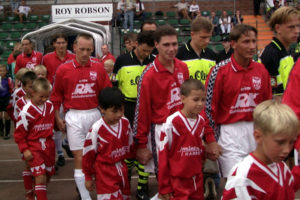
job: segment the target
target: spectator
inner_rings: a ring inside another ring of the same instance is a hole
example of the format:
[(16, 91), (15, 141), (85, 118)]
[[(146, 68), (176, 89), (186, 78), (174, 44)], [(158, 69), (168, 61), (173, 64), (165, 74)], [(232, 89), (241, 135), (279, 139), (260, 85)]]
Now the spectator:
[(124, 41), (125, 48), (126, 48), (125, 52), (129, 52), (134, 48), (135, 48), (136, 43), (137, 39), (137, 34), (133, 33), (129, 33), (129, 34), (124, 35), (123, 41)]
[(222, 44), (224, 48), (225, 49), (219, 52), (217, 57), (218, 59), (218, 63), (222, 61), (228, 59), (226, 58), (230, 58), (233, 52), (233, 48), (231, 46), (230, 41), (228, 37), (229, 36), (224, 36), (222, 39)]
[(129, 19), (130, 28), (130, 32), (133, 32), (133, 25), (134, 15), (135, 3), (134, 5), (133, 0), (126, 0), (125, 5), (124, 18), (124, 22), (123, 27), (125, 30), (125, 32), (127, 32), (128, 22)]
[(120, 26), (121, 22), (123, 21), (125, 9), (125, 0), (120, 0), (117, 5), (117, 9), (116, 24), (114, 25)]
[(12, 52), (9, 56), (7, 62), (7, 64), (12, 64), (15, 60), (14, 55), (13, 57), (14, 53), (14, 52), (18, 51), (16, 50), (21, 51), (22, 50), (22, 46), (21, 43), (18, 42), (16, 43), (15, 44)]
[(227, 12), (225, 11), (224, 10), (222, 16), (219, 20), (220, 27), (222, 32), (222, 34), (229, 34), (231, 30), (232, 25), (231, 21), (231, 17), (227, 15)]
[(189, 12), (192, 20), (193, 19), (198, 15), (198, 12), (200, 12), (199, 6), (196, 2), (196, 0), (192, 0), (192, 3), (189, 8)]
[(23, 19), (24, 21), (23, 17), (25, 17), (23, 16), (28, 17), (28, 14), (32, 11), (30, 7), (28, 6), (26, 6), (26, 4), (25, 0), (22, 0), (21, 2), (21, 6), (19, 6), (17, 10), (14, 11), (15, 14), (19, 17), (20, 23), (23, 23)]
[(214, 26), (213, 31), (213, 35), (218, 35), (220, 34), (219, 19), (216, 15), (215, 11), (212, 11), (211, 13), (211, 17), (210, 15), (209, 19), (213, 25)]
[(260, 15), (260, 8), (261, 0), (255, 0), (253, 1), (254, 5), (254, 14), (255, 16)]
[(156, 31), (157, 28), (157, 24), (155, 22), (151, 21), (146, 21), (142, 23), (141, 28), (140, 27), (141, 32), (144, 31)]
[(191, 21), (191, 19), (188, 14), (188, 9), (189, 5), (186, 1), (185, 3), (185, 0), (180, 0), (180, 2), (179, 2), (173, 6), (176, 7), (177, 7), (178, 11), (178, 15), (182, 18), (183, 18), (187, 19)]
[(13, 12), (18, 9), (20, 4), (20, 0), (10, 0), (11, 10)]
[(268, 17), (272, 17), (271, 16), (278, 8), (280, 8), (281, 4), (280, 6), (279, 0), (274, 0), (273, 3), (274, 3), (274, 7), (271, 8), (268, 14)]
[(135, 9), (135, 13), (134, 17), (135, 19), (139, 19), (143, 21), (144, 21), (146, 16), (145, 15), (144, 11), (145, 9), (144, 5), (140, 0), (136, 0)]
[(101, 48), (102, 53), (102, 57), (100, 59), (103, 63), (107, 60), (111, 59), (115, 62), (116, 60), (114, 56), (109, 52), (108, 44), (103, 44)]
[(109, 77), (110, 81), (114, 82), (115, 80), (115, 76), (113, 72), (114, 68), (115, 61), (112, 59), (108, 59), (103, 62), (104, 66), (104, 68), (106, 71)]
[(239, 10), (237, 10), (235, 15), (234, 16), (232, 20), (233, 21), (233, 25), (239, 24), (243, 23), (243, 17), (241, 15)]

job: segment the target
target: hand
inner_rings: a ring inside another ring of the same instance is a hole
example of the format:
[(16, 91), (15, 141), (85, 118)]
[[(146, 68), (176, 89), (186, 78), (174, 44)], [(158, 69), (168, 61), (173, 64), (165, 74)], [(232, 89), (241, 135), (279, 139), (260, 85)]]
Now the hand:
[(151, 158), (152, 158), (152, 154), (149, 149), (145, 148), (138, 148), (136, 152), (136, 158), (141, 164), (146, 165)]
[(28, 149), (24, 151), (23, 154), (25, 160), (28, 161), (32, 160), (33, 158), (33, 156), (30, 150), (29, 151)]
[(56, 123), (58, 128), (61, 132), (66, 133), (66, 125), (65, 120), (63, 120), (59, 117), (56, 118)]
[(216, 142), (212, 142), (212, 143), (207, 144), (205, 148), (206, 148), (207, 157), (211, 160), (213, 160), (213, 161), (218, 159), (221, 154), (222, 156), (222, 149), (220, 145)]
[(93, 181), (85, 181), (85, 186), (88, 191), (93, 191), (94, 190), (94, 186)]
[(172, 197), (173, 199), (173, 197), (172, 193), (167, 193), (169, 194), (159, 194), (158, 197), (159, 199), (166, 200), (170, 200)]

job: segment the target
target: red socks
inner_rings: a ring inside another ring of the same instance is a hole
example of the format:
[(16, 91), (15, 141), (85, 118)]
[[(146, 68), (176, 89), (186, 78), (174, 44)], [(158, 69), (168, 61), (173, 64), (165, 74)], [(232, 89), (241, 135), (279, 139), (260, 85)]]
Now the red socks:
[(33, 189), (33, 178), (30, 170), (24, 170), (22, 176), (23, 174), (24, 187), (27, 193), (27, 191), (32, 191)]
[(35, 193), (38, 200), (48, 200), (47, 195), (47, 186), (44, 184), (39, 184), (35, 185)]

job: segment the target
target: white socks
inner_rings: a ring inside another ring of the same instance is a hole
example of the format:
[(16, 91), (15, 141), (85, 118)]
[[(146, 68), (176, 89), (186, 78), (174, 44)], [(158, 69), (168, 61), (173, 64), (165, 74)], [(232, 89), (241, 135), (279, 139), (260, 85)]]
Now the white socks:
[(86, 189), (85, 184), (85, 176), (83, 172), (82, 173), (82, 169), (75, 169), (74, 172), (74, 176), (77, 187), (80, 193), (81, 197), (82, 200), (91, 200), (91, 198), (88, 190)]

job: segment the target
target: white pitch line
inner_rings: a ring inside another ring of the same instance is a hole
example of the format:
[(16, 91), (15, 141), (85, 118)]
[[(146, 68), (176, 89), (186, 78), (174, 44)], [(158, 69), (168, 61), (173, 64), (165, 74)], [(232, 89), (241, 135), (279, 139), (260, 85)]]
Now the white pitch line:
[[(61, 179), (53, 178), (49, 181), (52, 182), (61, 182), (74, 181), (74, 178), (63, 178)], [(19, 183), (24, 181), (20, 179), (18, 180), (0, 180), (0, 183)], [(156, 178), (156, 176), (154, 175), (150, 175), (149, 178)], [(132, 179), (138, 179), (138, 176), (132, 176)]]
[[(18, 162), (23, 161), (21, 158), (19, 159), (10, 159), (0, 160), (0, 164), (2, 162)], [(74, 160), (74, 158), (65, 158), (65, 160)]]
[(5, 146), (17, 146), (17, 144), (12, 144), (14, 143), (10, 144), (0, 144), (0, 147)]

